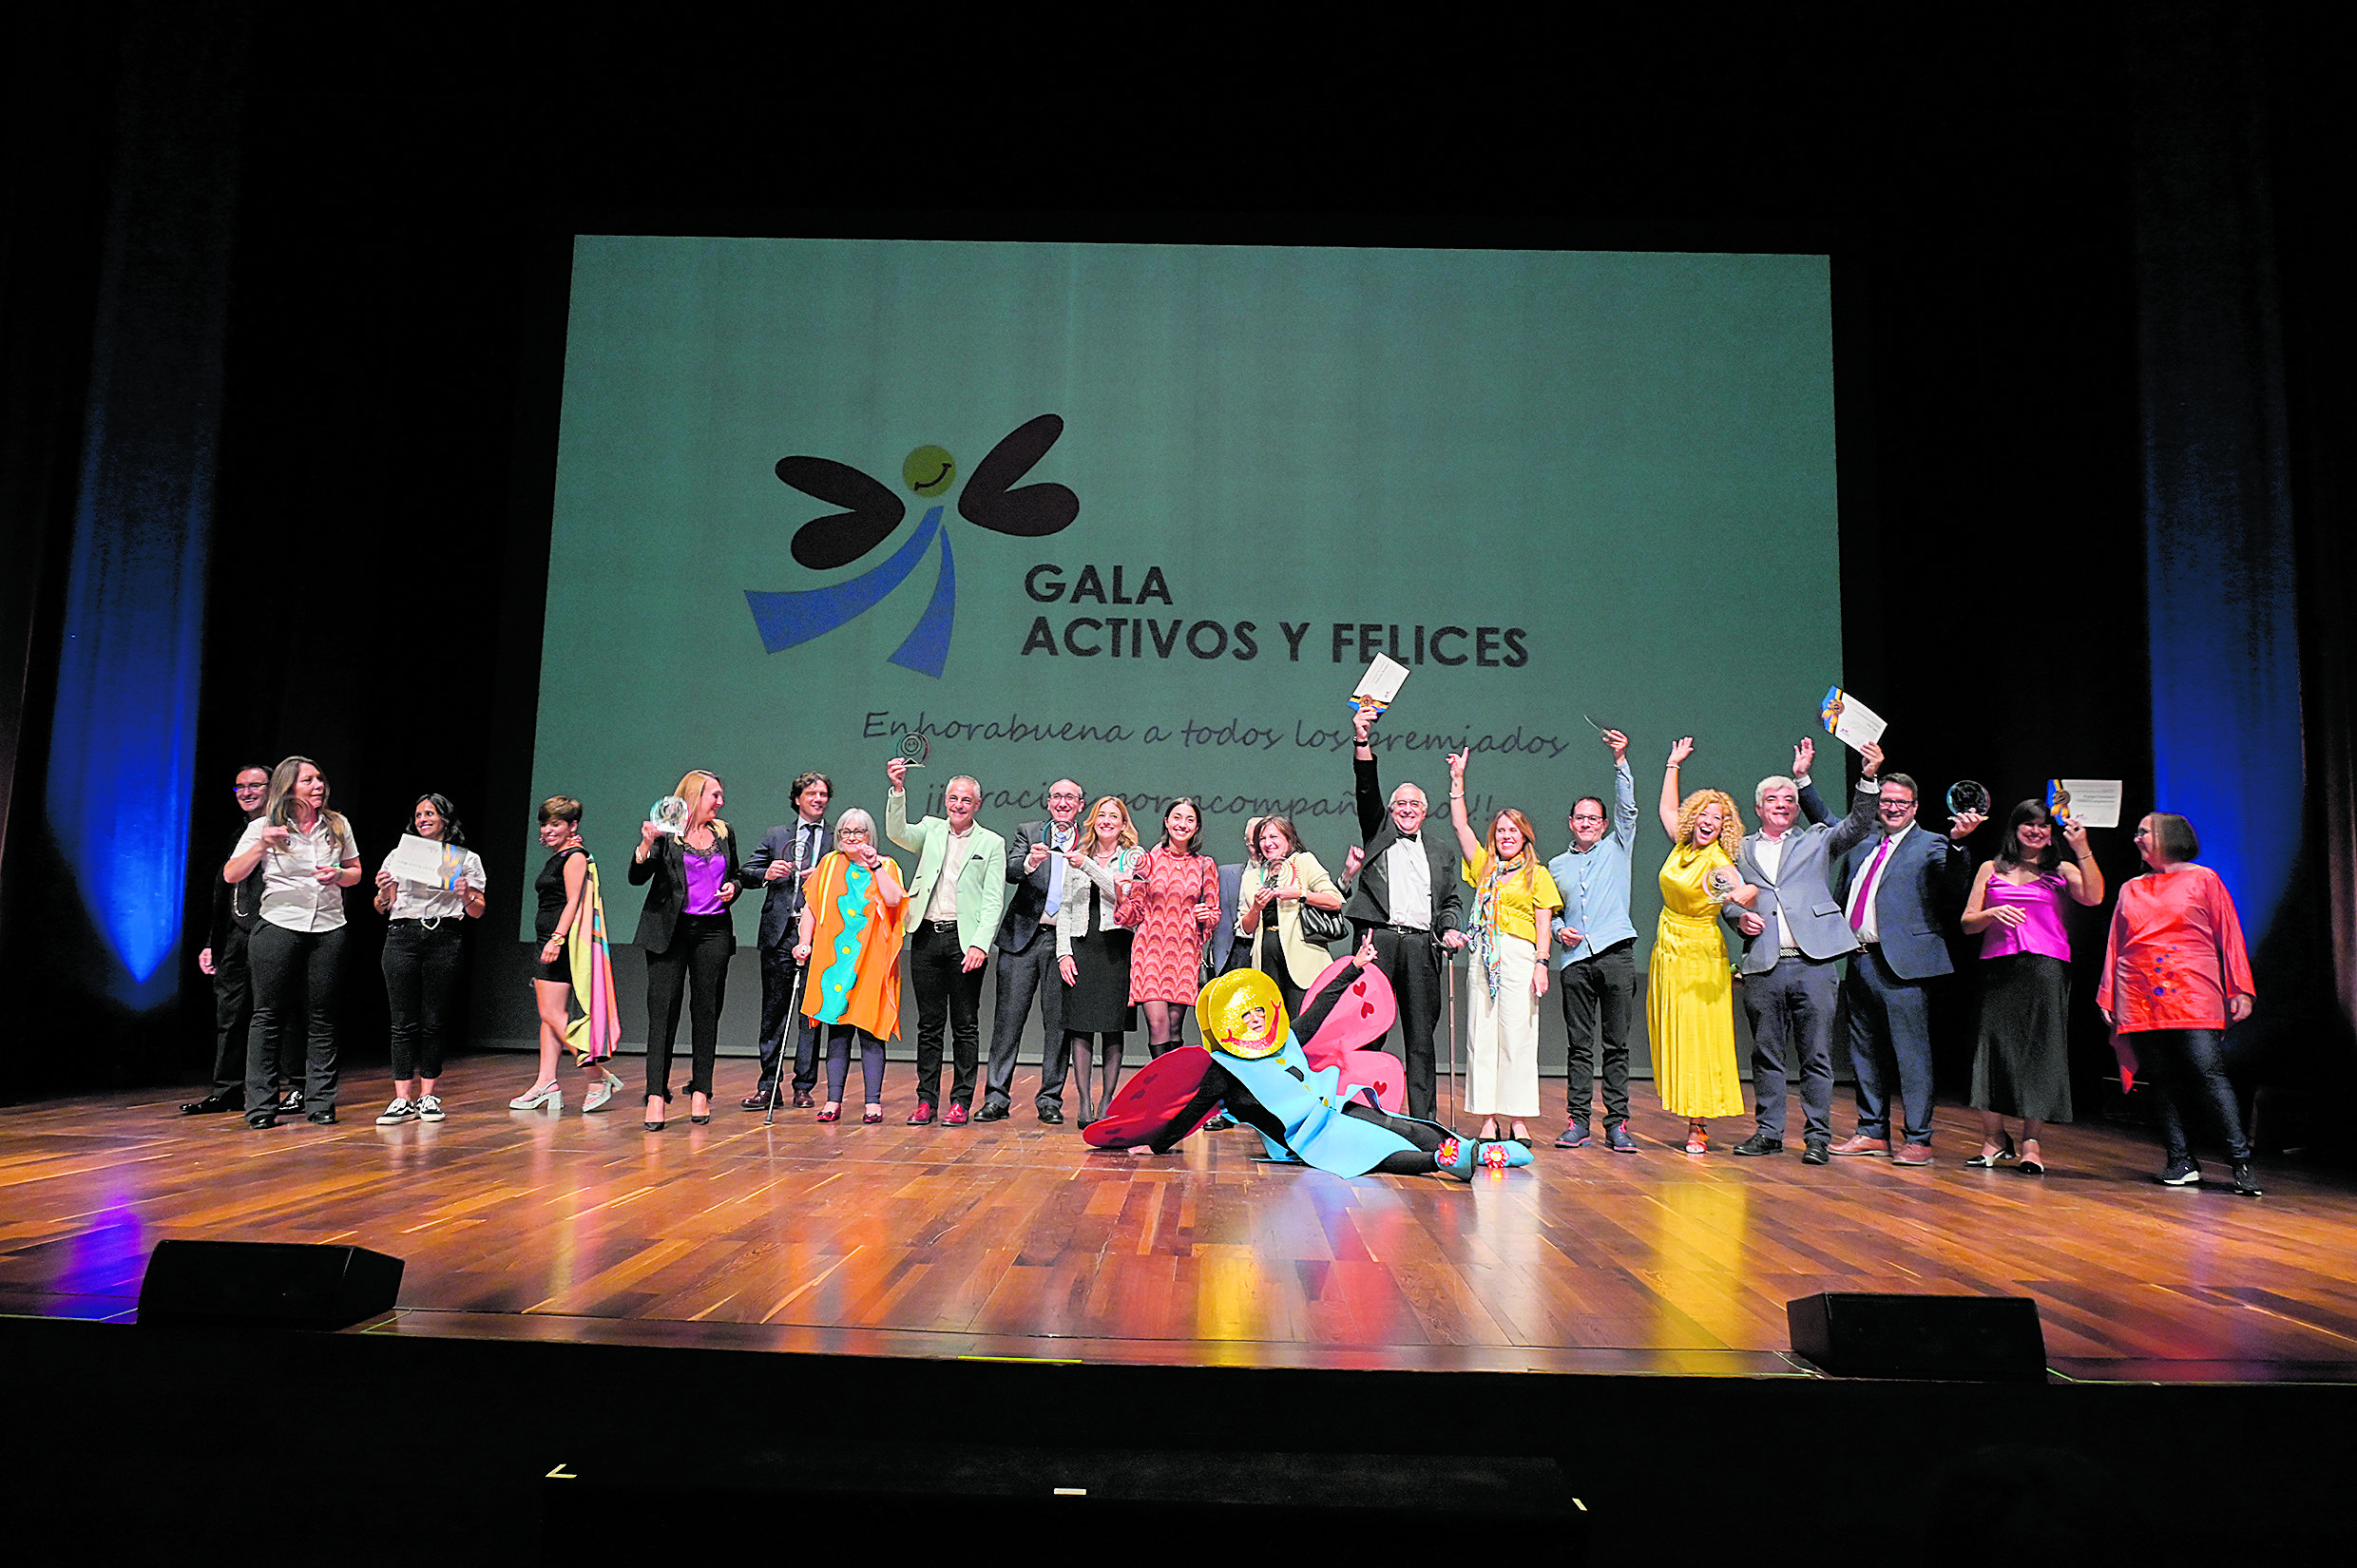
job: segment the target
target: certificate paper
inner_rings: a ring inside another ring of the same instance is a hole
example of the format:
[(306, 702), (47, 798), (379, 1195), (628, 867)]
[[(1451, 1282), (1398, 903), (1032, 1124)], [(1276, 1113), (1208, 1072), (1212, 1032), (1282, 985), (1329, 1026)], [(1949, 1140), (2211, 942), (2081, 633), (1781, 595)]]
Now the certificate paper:
[(2118, 780), (2054, 779), (2047, 782), (2046, 804), (2050, 813), (2057, 817), (2075, 817), (2083, 828), (2116, 829), (2119, 823), (2124, 783)]
[(1886, 730), (1886, 721), (1855, 698), (1837, 687), (1830, 687), (1822, 706), (1821, 716), (1825, 728), (1838, 740), (1857, 750), (1879, 739)]
[(1352, 707), (1369, 706), (1380, 713), (1394, 699), (1410, 672), (1407, 667), (1382, 654), (1377, 654), (1354, 690)]
[(451, 890), (465, 870), (465, 851), (411, 833), (404, 833), (388, 858), (386, 868), (396, 880), (447, 891)]

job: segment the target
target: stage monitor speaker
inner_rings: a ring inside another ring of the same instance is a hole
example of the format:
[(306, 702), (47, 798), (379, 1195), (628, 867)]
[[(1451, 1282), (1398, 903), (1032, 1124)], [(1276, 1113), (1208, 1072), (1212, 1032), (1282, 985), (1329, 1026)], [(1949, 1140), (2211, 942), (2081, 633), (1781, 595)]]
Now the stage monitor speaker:
[(1787, 1302), (1792, 1349), (1834, 1376), (1982, 1381), (2043, 1382), (2046, 1371), (2042, 1333), (2035, 1301), (2024, 1297), (1886, 1294), (1825, 1292)]
[(156, 1245), (141, 1288), (138, 1320), (141, 1325), (237, 1325), (328, 1330), (343, 1328), (392, 1309), (405, 1267), (400, 1259), (351, 1245), (267, 1243), (167, 1239)]

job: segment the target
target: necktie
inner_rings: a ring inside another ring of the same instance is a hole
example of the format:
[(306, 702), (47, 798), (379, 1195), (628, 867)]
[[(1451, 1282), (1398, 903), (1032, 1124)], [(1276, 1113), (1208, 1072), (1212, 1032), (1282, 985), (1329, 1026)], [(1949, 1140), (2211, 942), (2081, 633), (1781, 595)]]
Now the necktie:
[(797, 831), (797, 846), (795, 861), (796, 873), (806, 871), (810, 866), (811, 836), (814, 831), (810, 824), (804, 824)]
[(1859, 891), (1849, 917), (1849, 923), (1854, 931), (1861, 929), (1865, 914), (1874, 891), (1874, 881), (1895, 840), (1893, 836), (1886, 835), (1879, 850), (1868, 865), (1859, 886)]

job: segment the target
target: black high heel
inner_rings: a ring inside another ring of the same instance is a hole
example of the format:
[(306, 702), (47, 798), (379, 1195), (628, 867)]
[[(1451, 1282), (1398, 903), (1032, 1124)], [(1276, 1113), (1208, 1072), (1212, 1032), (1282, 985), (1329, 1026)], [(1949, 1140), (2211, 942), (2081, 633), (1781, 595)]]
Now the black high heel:
[(1994, 1153), (1978, 1155), (1969, 1158), (1964, 1162), (1967, 1167), (1978, 1169), (1993, 1169), (2016, 1157), (2016, 1148), (2009, 1133), (2001, 1133), (2002, 1147)]

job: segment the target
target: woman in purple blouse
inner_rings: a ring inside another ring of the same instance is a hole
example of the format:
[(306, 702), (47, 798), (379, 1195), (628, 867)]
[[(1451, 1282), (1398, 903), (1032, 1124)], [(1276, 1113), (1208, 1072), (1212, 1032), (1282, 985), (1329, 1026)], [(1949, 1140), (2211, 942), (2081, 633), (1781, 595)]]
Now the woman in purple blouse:
[(700, 770), (685, 774), (674, 793), (690, 807), (683, 832), (665, 834), (653, 820), (644, 824), (627, 872), (630, 884), (650, 884), (635, 939), (646, 956), (649, 1023), (646, 1061), (644, 1126), (660, 1132), (667, 1121), (671, 1058), (683, 995), (688, 999), (691, 1031), (690, 1119), (699, 1125), (709, 1121), (713, 1074), (727, 967), (738, 943), (728, 908), (738, 889), (738, 852), (733, 832), (718, 814), (725, 801), (719, 777)]
[(2067, 1055), (2067, 1018), (2070, 947), (2063, 923), (2063, 897), (2090, 908), (2102, 902), (2105, 887), (2081, 826), (2067, 818), (2060, 831), (2071, 855), (2062, 857), (2048, 808), (2033, 797), (2013, 809), (1999, 856), (1981, 867), (1961, 923), (1965, 933), (1983, 935), (1981, 1023), (1972, 1084), (1972, 1104), (1983, 1114), (1983, 1150), (1965, 1164), (1987, 1170), (2017, 1159), (2017, 1150), (2002, 1118), (2018, 1115), (2023, 1124), (2017, 1167), (2025, 1176), (2044, 1173), (2040, 1135), (2044, 1122), (2072, 1120)]

